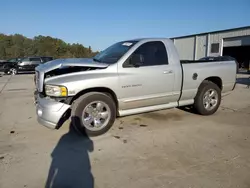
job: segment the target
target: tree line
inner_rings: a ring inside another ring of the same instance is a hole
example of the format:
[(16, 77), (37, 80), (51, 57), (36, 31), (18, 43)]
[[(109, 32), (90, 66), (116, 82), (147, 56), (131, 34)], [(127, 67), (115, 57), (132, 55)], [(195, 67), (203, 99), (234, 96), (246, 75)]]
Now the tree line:
[(43, 36), (39, 35), (31, 39), (19, 34), (11, 35), (0, 34), (0, 59), (20, 58), (28, 56), (51, 56), (55, 58), (68, 58), (77, 57), (75, 58), (82, 57), (92, 57), (99, 52), (93, 52), (90, 46), (85, 48), (82, 44), (75, 43), (71, 44), (67, 43), (60, 39), (55, 38), (48, 36)]

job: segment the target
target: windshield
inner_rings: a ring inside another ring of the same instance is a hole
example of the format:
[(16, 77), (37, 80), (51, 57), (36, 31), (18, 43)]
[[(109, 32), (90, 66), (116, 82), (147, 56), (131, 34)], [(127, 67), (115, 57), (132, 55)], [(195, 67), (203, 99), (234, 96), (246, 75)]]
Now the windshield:
[(95, 56), (93, 59), (95, 60), (93, 61), (104, 62), (102, 63), (112, 64), (118, 61), (130, 48), (138, 42), (139, 41), (122, 41), (124, 42), (119, 42), (109, 47)]
[(18, 60), (15, 58), (11, 59), (10, 59), (6, 62), (16, 62)]

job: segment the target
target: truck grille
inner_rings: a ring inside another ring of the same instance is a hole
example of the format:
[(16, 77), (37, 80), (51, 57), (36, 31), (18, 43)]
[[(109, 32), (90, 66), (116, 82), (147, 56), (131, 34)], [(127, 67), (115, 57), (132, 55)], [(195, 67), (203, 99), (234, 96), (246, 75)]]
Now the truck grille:
[(37, 70), (35, 73), (35, 85), (37, 90), (39, 90), (39, 72)]

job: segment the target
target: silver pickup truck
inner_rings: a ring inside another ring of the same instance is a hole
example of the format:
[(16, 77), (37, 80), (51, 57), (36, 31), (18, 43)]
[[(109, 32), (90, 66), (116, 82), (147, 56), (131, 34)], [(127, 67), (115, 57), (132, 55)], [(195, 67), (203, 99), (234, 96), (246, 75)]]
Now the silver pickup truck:
[(236, 72), (237, 66), (235, 61), (180, 61), (176, 48), (171, 40), (163, 38), (155, 38), (153, 39), (138, 39), (119, 42), (109, 47), (95, 56), (93, 59), (82, 58), (62, 59), (57, 59), (41, 65), (36, 68), (35, 82), (37, 91), (35, 92), (36, 104), (36, 111), (39, 123), (50, 128), (58, 129), (61, 125), (62, 119), (71, 116), (71, 121), (76, 129), (91, 136), (96, 136), (104, 133), (109, 130), (117, 117), (189, 105), (193, 105), (194, 109), (201, 115), (210, 115), (216, 112), (221, 102), (221, 93), (230, 91), (234, 89), (236, 81)]

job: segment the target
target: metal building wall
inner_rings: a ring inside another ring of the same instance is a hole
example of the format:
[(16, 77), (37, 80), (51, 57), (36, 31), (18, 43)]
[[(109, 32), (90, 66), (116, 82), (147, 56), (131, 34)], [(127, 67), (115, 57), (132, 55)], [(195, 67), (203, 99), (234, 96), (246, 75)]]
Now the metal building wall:
[[(215, 56), (222, 55), (223, 45), (223, 40), (227, 41), (232, 39), (233, 37), (237, 41), (237, 37), (248, 36), (250, 36), (250, 26), (249, 28), (234, 30), (235, 29), (231, 30), (220, 32), (222, 31), (208, 33), (200, 34), (184, 37), (177, 38), (173, 38), (176, 47), (180, 57), (180, 59), (191, 60), (196, 60), (206, 56)], [(219, 52), (217, 53), (211, 53), (211, 44), (213, 44), (214, 43), (219, 43)]]
[(209, 50), (209, 55), (214, 56), (220, 55), (222, 54), (223, 46), (223, 39), (231, 38), (236, 37), (245, 36), (250, 35), (250, 29), (240, 29), (242, 30), (233, 31), (229, 31), (225, 32), (217, 33), (210, 34), (210, 46), (213, 43), (220, 43), (219, 53), (210, 53), (210, 52)]
[(185, 60), (192, 60), (194, 59), (195, 45), (195, 36), (191, 37), (183, 38), (179, 39), (175, 39), (174, 42), (179, 54), (180, 59)]
[(199, 34), (196, 38), (196, 54), (195, 59), (199, 59), (203, 57), (207, 56), (207, 49), (208, 35), (200, 35), (199, 37)]
[(250, 35), (246, 36), (241, 36), (230, 38), (224, 38), (223, 41), (223, 47), (228, 47), (243, 46), (249, 46), (250, 44)]

